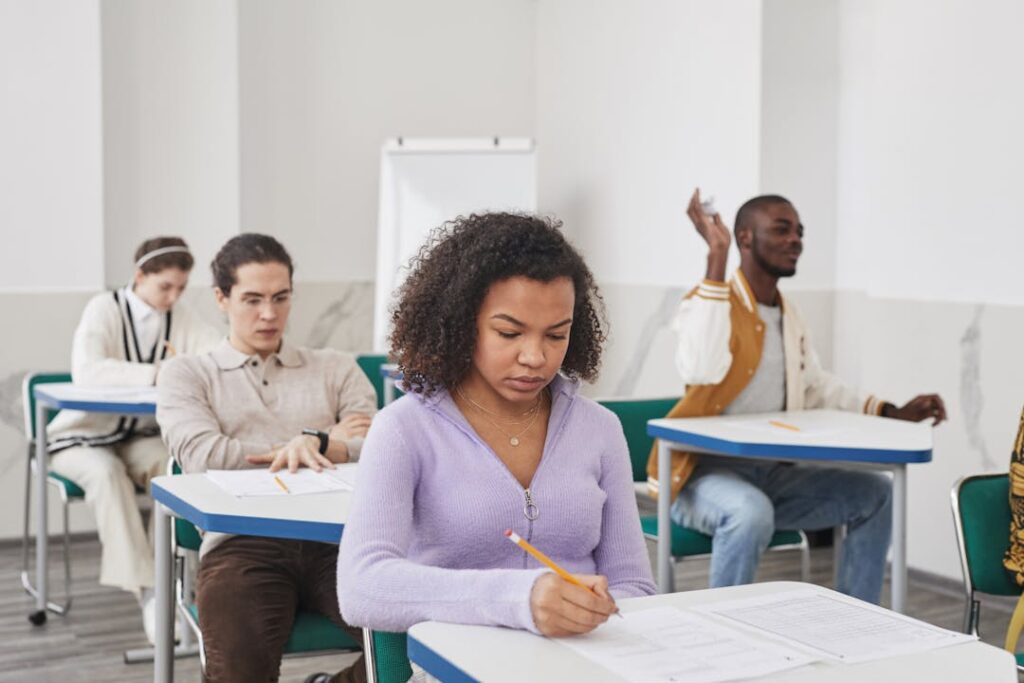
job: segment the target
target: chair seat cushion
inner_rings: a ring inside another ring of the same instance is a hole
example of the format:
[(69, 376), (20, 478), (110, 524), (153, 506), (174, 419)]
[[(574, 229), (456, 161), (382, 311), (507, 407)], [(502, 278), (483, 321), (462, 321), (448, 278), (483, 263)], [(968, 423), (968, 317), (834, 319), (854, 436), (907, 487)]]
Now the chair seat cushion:
[[(674, 557), (684, 557), (711, 554), (712, 550), (712, 537), (689, 528), (672, 523), (672, 548), (671, 552)], [(788, 531), (780, 530), (775, 532), (770, 542), (769, 547), (798, 544), (802, 541), (799, 531)], [(650, 538), (656, 538), (658, 531), (658, 521), (656, 516), (641, 517), (641, 522), (643, 533)]]
[[(357, 642), (350, 637), (325, 616), (318, 613), (306, 611), (299, 611), (297, 615), (291, 634), (284, 648), (284, 654), (333, 650), (354, 650), (362, 648), (362, 642)], [(189, 608), (194, 618), (198, 621), (198, 607), (193, 603)]]
[(47, 474), (50, 479), (57, 482), (62, 485), (68, 498), (75, 498), (84, 499), (85, 493), (78, 485), (69, 479), (50, 470)]

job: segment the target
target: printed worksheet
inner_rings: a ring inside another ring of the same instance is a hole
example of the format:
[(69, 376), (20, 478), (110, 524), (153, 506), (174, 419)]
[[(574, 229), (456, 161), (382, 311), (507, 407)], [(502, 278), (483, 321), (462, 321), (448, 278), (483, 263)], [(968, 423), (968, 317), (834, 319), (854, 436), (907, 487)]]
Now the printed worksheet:
[(591, 633), (580, 636), (556, 639), (560, 643), (628, 680), (640, 683), (716, 683), (750, 678), (802, 666), (817, 660), (814, 656), (791, 647), (752, 636), (717, 622), (705, 615), (672, 607), (661, 607), (635, 612), (623, 612), (623, 618), (614, 617)]
[(694, 608), (762, 631), (790, 645), (809, 647), (825, 656), (847, 663), (854, 663), (934, 649), (976, 640), (975, 636), (943, 629), (880, 607), (835, 593), (823, 593), (810, 589), (798, 589), (774, 595), (718, 603)]
[(300, 468), (296, 473), (291, 473), (286, 470), (271, 474), (268, 469), (224, 470), (207, 470), (206, 476), (228, 493), (237, 497), (299, 495), (353, 490), (356, 464), (338, 465), (335, 469), (325, 469), (319, 473), (307, 468)]

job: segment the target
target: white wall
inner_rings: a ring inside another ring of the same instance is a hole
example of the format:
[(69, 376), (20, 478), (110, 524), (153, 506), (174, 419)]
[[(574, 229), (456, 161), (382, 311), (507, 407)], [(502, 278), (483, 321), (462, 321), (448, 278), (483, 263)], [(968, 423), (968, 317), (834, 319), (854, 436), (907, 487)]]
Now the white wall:
[(951, 421), (935, 431), (934, 462), (910, 468), (909, 561), (912, 566), (959, 578), (947, 495), (958, 476), (981, 471), (1006, 470), (1021, 403), (1024, 372), (1018, 345), (1024, 330), (1024, 294), (1019, 286), (1019, 257), (1024, 245), (1019, 196), (1024, 176), (1019, 160), (1024, 152), (1024, 90), (1020, 88), (1024, 49), (1017, 34), (1024, 23), (1024, 5), (1008, 0), (952, 0), (939, 4), (917, 1), (840, 1), (840, 95), (836, 254), (838, 287), (834, 349), (837, 369), (843, 376), (899, 403), (922, 391), (939, 391), (945, 398)]
[(101, 143), (100, 54), (100, 10), (96, 0), (51, 0), (36, 2), (0, 2), (0, 189), (0, 290), (36, 291), (58, 289), (89, 289), (101, 286), (103, 279), (103, 189)]
[(106, 285), (116, 286), (126, 282), (133, 271), (133, 251), (142, 240), (157, 235), (184, 236), (198, 259), (193, 281), (210, 282), (207, 265), (218, 247), (239, 228), (238, 58), (237, 11), (235, 0), (178, 0), (169, 4), (160, 0), (102, 1), (104, 142)]
[(842, 1), (840, 55), (843, 85), (840, 124), (838, 283), (841, 288), (864, 289), (874, 296), (971, 302), (1024, 303), (1018, 275), (1024, 244), (1020, 203), (1024, 172), (1019, 160), (1024, 156), (1024, 90), (1021, 86), (1024, 45), (1018, 37), (1024, 22), (1024, 4), (1014, 0), (948, 0), (940, 4), (919, 0), (894, 1)]
[(761, 112), (761, 2), (750, 0), (723, 3), (710, 0), (644, 0), (637, 2), (592, 3), (587, 0), (540, 0), (538, 12), (538, 87), (539, 207), (561, 217), (601, 283), (670, 286), (688, 286), (704, 276), (706, 247), (685, 217), (685, 206), (695, 185), (716, 197), (716, 204), (726, 217), (759, 188)]
[(241, 217), (243, 229), (278, 235), (296, 258), (298, 279), (321, 281), (374, 279), (380, 148), (386, 138), (398, 136), (534, 136), (534, 56), (535, 4), (526, 0), (442, 0), (426, 3), (391, 0), (375, 2), (320, 0), (300, 3), (254, 0), (239, 5), (239, 78), (241, 93)]
[(793, 202), (805, 227), (804, 250), (796, 276), (784, 282), (785, 290), (809, 289), (830, 290), (835, 284), (836, 250), (836, 202), (838, 165), (839, 69), (839, 9), (837, 0), (774, 0), (764, 3), (763, 12), (761, 130), (761, 193), (783, 195)]

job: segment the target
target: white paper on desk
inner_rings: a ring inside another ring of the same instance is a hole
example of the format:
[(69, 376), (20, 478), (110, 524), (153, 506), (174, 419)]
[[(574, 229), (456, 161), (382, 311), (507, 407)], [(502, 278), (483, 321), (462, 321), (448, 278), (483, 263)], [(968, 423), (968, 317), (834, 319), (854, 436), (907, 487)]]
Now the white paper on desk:
[(614, 617), (589, 634), (555, 640), (586, 658), (622, 676), (627, 680), (639, 683), (715, 683), (749, 678), (798, 667), (816, 661), (816, 657), (790, 647), (759, 639), (713, 620), (705, 615), (668, 606), (633, 612), (623, 612), (624, 619)]
[[(325, 469), (319, 473), (307, 468), (302, 468), (294, 473), (284, 470), (273, 474), (267, 469), (223, 470), (208, 470), (205, 475), (226, 492), (236, 497), (273, 496), (313, 494), (353, 490), (353, 480), (354, 470), (342, 467), (334, 469)], [(287, 488), (287, 492), (274, 480), (276, 475)]]
[(853, 663), (930, 650), (976, 640), (975, 636), (951, 631), (839, 594), (825, 594), (812, 589), (798, 589), (773, 595), (718, 603), (695, 608), (762, 631), (786, 643), (800, 645), (842, 662)]
[(57, 393), (62, 400), (73, 400), (99, 402), (108, 401), (122, 403), (157, 403), (157, 388), (153, 386), (139, 387), (94, 387), (74, 385), (61, 386)]

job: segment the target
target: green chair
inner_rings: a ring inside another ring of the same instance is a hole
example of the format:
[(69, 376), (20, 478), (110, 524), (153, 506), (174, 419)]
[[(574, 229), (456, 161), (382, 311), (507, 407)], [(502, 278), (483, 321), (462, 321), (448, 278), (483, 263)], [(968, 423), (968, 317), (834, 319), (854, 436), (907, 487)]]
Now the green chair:
[[(35, 448), (37, 437), (35, 387), (43, 384), (71, 382), (71, 374), (66, 373), (28, 373), (22, 383), (25, 435), (27, 441), (26, 478), (22, 546), (22, 567), (20, 575), (22, 586), (29, 595), (35, 598), (38, 593), (30, 578), (29, 547), (32, 483), (36, 470)], [(63, 515), (64, 601), (61, 605), (48, 601), (46, 610), (60, 615), (66, 614), (71, 606), (71, 581), (69, 515), (70, 502), (84, 500), (86, 494), (76, 483), (49, 470), (47, 484), (56, 489), (62, 504)], [(48, 530), (37, 530), (37, 543), (44, 537), (49, 542)], [(33, 623), (45, 621), (45, 612), (32, 615)], [(49, 411), (47, 423), (55, 416), (57, 412)], [(41, 438), (45, 438), (45, 426), (40, 429)]]
[(413, 674), (407, 653), (407, 635), (403, 633), (394, 633), (363, 629), (367, 670), (367, 683), (406, 683)]
[[(383, 377), (381, 373), (381, 366), (389, 362), (386, 355), (382, 354), (356, 354), (356, 362), (366, 375), (375, 389), (377, 396), (377, 404), (378, 410), (384, 406), (384, 384)], [(401, 393), (396, 390), (396, 397)]]
[[(198, 609), (195, 603), (192, 576), (189, 570), (190, 560), (197, 560), (201, 538), (194, 525), (186, 520), (176, 517), (172, 537), (172, 552), (176, 565), (175, 577), (177, 610), (187, 624), (188, 630), (197, 640), (201, 666), (205, 670), (205, 655), (199, 621)], [(321, 654), (330, 651), (350, 651), (362, 649), (362, 644), (355, 641), (325, 616), (316, 612), (300, 611), (296, 616), (291, 634), (284, 648), (285, 656)], [(182, 472), (176, 462), (171, 461), (168, 466), (169, 474), (176, 475)], [(187, 645), (184, 638), (180, 647)]]
[[(618, 416), (623, 428), (632, 464), (634, 482), (646, 484), (648, 459), (654, 440), (647, 435), (647, 422), (651, 419), (661, 418), (668, 414), (678, 401), (677, 397), (644, 399), (607, 399), (598, 402)], [(671, 552), (674, 559), (681, 561), (686, 558), (709, 557), (712, 551), (712, 537), (692, 529), (672, 523)], [(775, 551), (796, 550), (801, 552), (801, 579), (805, 582), (810, 581), (810, 558), (809, 545), (805, 534), (801, 531), (776, 531), (769, 544), (769, 549)], [(641, 526), (646, 537), (657, 542), (658, 532), (658, 516), (646, 516), (641, 518)], [(674, 577), (670, 577), (670, 590), (674, 591)]]
[[(954, 484), (951, 491), (951, 504), (964, 583), (966, 602), (963, 626), (964, 633), (979, 634), (980, 607), (979, 594), (999, 596), (1019, 596), (1022, 590), (1002, 564), (1003, 556), (1009, 545), (1009, 532), (1011, 519), (1008, 474), (965, 475)], [(1019, 671), (1024, 671), (1024, 652), (1016, 654)]]

